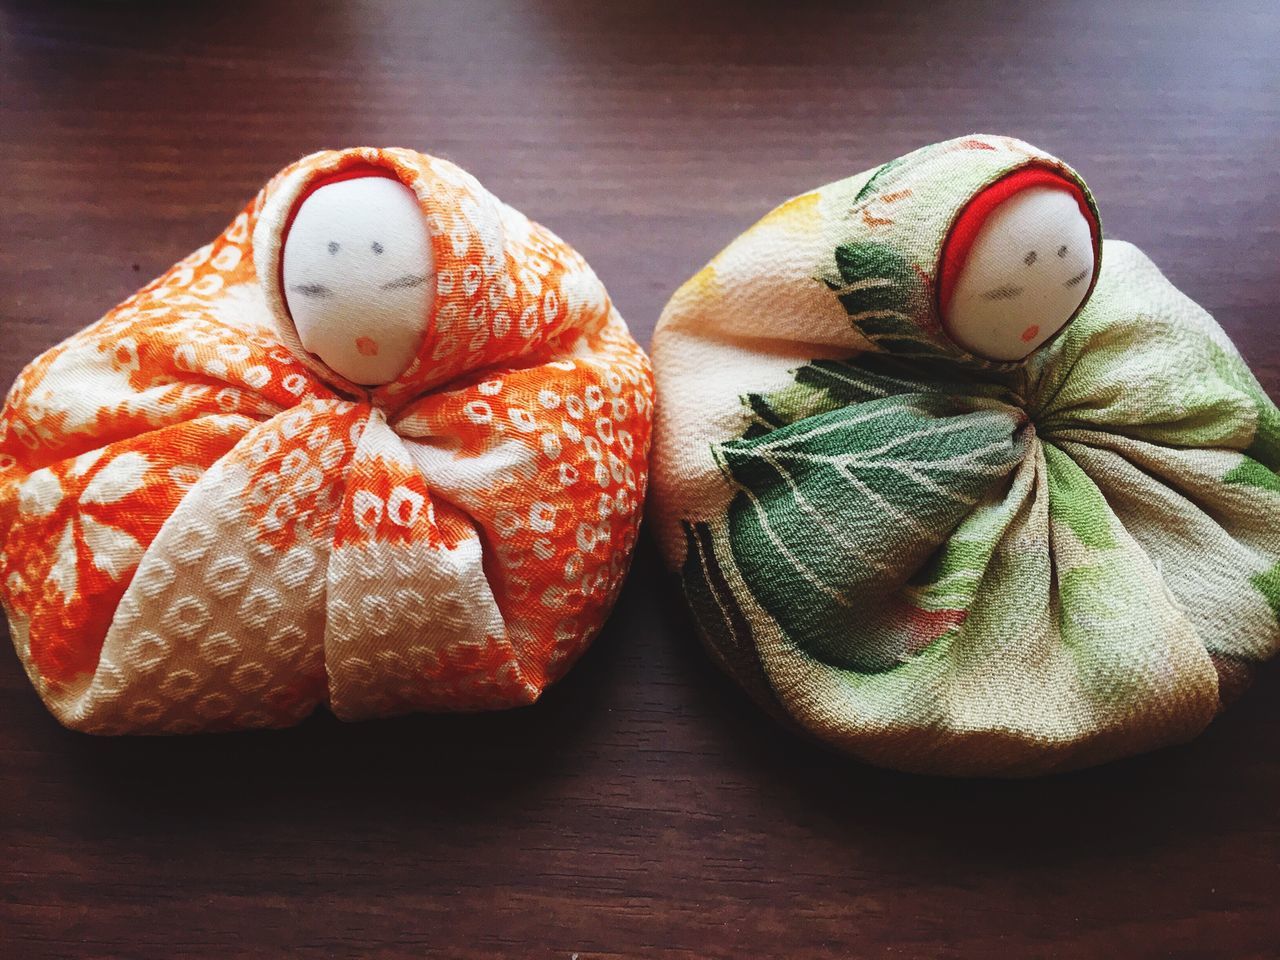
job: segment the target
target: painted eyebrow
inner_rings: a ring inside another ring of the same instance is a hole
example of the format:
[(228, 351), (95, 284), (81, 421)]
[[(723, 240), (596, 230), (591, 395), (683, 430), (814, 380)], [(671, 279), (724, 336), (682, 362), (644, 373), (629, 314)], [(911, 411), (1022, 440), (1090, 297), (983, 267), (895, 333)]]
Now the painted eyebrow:
[(323, 284), (313, 283), (311, 284), (301, 284), (290, 287), (290, 290), (308, 297), (319, 298), (326, 298), (332, 295), (332, 290)]
[(985, 292), (981, 296), (987, 300), (1005, 300), (1017, 298), (1024, 293), (1025, 288), (1011, 284), (1007, 284)]
[(1064, 286), (1069, 288), (1078, 284), (1090, 274), (1091, 268), (1086, 267), (1086, 268), (1076, 275), (1064, 282)]
[(427, 279), (426, 275), (405, 274), (381, 285), (381, 289), (387, 290), (394, 289), (411, 288), (419, 286), (425, 283)]

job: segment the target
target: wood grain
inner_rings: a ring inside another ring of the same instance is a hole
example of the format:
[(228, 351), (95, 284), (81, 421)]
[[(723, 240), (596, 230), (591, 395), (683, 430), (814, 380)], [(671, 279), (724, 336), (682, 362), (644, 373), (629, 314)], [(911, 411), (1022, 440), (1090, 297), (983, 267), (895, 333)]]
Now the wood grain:
[[(294, 731), (185, 739), (94, 739), (65, 732), (44, 712), (14, 656), (0, 655), (0, 953), (7, 957), (813, 956), (1274, 957), (1280, 935), (1280, 675), (1274, 667), (1196, 743), (1088, 772), (1023, 783), (941, 781), (886, 773), (835, 757), (776, 728), (710, 666), (648, 542), (610, 625), (580, 665), (535, 708), (500, 716), (412, 718), (347, 726), (319, 716)], [(1280, 393), (1280, 178), (1280, 7), (1268, 2), (846, 3), (660, 2), (352, 3), (5, 3), (0, 48), (0, 381), (213, 235), (274, 171), (305, 151), (361, 143), (409, 145), (455, 158), (504, 199), (558, 231), (590, 260), (643, 343), (671, 290), (781, 198), (944, 138), (974, 130), (1016, 134), (1072, 161), (1098, 194), (1107, 234), (1137, 242), (1177, 285), (1216, 314), (1273, 395)]]

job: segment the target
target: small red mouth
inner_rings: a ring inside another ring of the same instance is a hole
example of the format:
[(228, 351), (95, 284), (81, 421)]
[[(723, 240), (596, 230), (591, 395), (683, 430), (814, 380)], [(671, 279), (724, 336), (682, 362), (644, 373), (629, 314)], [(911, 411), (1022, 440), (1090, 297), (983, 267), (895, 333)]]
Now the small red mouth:
[(1038, 325), (1032, 324), (1025, 329), (1021, 335), (1021, 340), (1026, 343), (1030, 342), (1039, 334), (1040, 330)]
[(356, 348), (361, 355), (368, 357), (376, 356), (379, 351), (378, 344), (372, 339), (366, 336), (362, 336), (355, 341)]

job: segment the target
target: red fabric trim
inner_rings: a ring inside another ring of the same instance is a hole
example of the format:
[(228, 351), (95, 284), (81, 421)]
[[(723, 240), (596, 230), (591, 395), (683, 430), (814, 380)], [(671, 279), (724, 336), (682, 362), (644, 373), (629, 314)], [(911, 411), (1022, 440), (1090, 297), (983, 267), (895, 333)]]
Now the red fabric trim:
[(944, 243), (939, 268), (938, 297), (941, 310), (945, 311), (952, 296), (961, 271), (982, 226), (998, 206), (1016, 194), (1031, 187), (1050, 187), (1067, 191), (1074, 196), (1082, 214), (1090, 224), (1096, 260), (1100, 228), (1080, 186), (1054, 168), (1042, 165), (1032, 165), (1018, 169), (985, 188), (972, 198), (957, 217)]
[(302, 204), (318, 189), (338, 182), (368, 177), (379, 177), (400, 181), (399, 177), (390, 169), (363, 162), (348, 168), (316, 178), (303, 190), (295, 200), (283, 227), (281, 235), (281, 247), (282, 251), (292, 225)]

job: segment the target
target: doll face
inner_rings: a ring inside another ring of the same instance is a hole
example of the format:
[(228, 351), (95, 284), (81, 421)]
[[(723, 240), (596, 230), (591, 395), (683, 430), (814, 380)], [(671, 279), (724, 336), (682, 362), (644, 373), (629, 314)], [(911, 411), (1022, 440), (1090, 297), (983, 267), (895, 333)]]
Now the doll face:
[(365, 386), (389, 383), (410, 365), (423, 339), (434, 294), (434, 264), (427, 225), (414, 193), (399, 181), (373, 176), (336, 182), (319, 188), (303, 201), (286, 236), (283, 252), (282, 275), (286, 302), (303, 347), (348, 380)]
[(942, 319), (952, 339), (975, 355), (998, 361), (1011, 361), (1023, 359), (1062, 328), (1073, 317), (1089, 289), (1094, 267), (1094, 253), (1090, 225), (1069, 192), (1041, 185), (1021, 191), (996, 207), (977, 233)]

